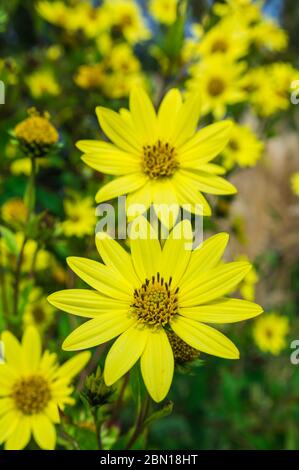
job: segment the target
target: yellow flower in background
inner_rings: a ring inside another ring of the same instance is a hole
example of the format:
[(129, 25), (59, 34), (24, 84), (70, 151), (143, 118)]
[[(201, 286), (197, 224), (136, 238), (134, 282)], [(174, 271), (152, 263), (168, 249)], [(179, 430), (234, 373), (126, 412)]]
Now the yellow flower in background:
[(189, 70), (191, 77), (187, 84), (188, 89), (192, 92), (200, 93), (202, 98), (202, 110), (203, 114), (212, 113), (216, 119), (220, 119), (224, 117), (228, 106), (245, 101), (247, 97), (247, 95), (243, 88), (243, 77), (246, 67), (245, 62), (232, 62), (224, 55), (218, 53), (204, 59), (197, 64), (191, 66)]
[(291, 85), (294, 80), (298, 79), (299, 75), (299, 71), (294, 68), (291, 64), (277, 62), (272, 64), (255, 68), (248, 71), (244, 80), (244, 86), (249, 95), (249, 99), (258, 114), (263, 117), (268, 117), (280, 111), (287, 110), (290, 106), (291, 102), (290, 99)]
[(247, 54), (249, 46), (249, 41), (247, 29), (242, 29), (238, 23), (228, 18), (220, 21), (213, 27), (205, 33), (198, 45), (198, 51), (204, 58), (214, 54), (223, 54), (227, 60), (232, 60), (240, 58)]
[[(153, 203), (156, 209), (166, 204), (172, 205), (177, 214), (180, 206), (189, 204), (189, 210), (204, 215), (211, 215), (211, 209), (201, 191), (213, 194), (233, 194), (237, 191), (232, 184), (216, 175), (209, 165), (211, 160), (223, 150), (230, 137), (231, 122), (227, 121), (216, 123), (197, 131), (200, 108), (199, 94), (191, 94), (184, 102), (178, 89), (171, 89), (163, 99), (157, 114), (147, 94), (140, 88), (134, 88), (130, 96), (130, 112), (123, 110), (118, 113), (102, 107), (96, 109), (101, 128), (113, 143), (101, 141), (85, 140), (77, 142), (77, 147), (84, 152), (83, 161), (97, 171), (117, 176), (117, 178), (102, 187), (95, 196), (98, 203), (109, 200), (121, 195), (128, 194), (127, 209), (142, 205), (147, 209)], [(157, 209), (159, 217), (167, 224), (163, 213)]]
[(96, 221), (95, 209), (92, 198), (88, 197), (83, 199), (79, 198), (66, 199), (64, 202), (64, 208), (66, 216), (66, 220), (61, 223), (61, 228), (64, 234), (68, 237), (74, 236), (81, 237), (85, 235), (90, 235), (94, 233)]
[(40, 70), (33, 73), (25, 80), (28, 87), (32, 96), (37, 99), (42, 97), (46, 95), (51, 96), (57, 96), (61, 93), (61, 89), (56, 79), (51, 71), (47, 70)]
[(104, 84), (105, 80), (105, 73), (103, 63), (100, 64), (82, 65), (78, 68), (77, 72), (74, 77), (74, 82), (80, 87), (85, 89), (100, 88)]
[(47, 48), (46, 53), (46, 57), (50, 60), (54, 62), (55, 62), (60, 59), (63, 54), (63, 50), (62, 46), (58, 44), (54, 44)]
[(88, 361), (91, 355), (87, 352), (79, 354), (66, 362), (61, 366), (57, 363), (56, 354), (45, 351), (42, 355), (40, 338), (36, 328), (28, 327), (25, 331), (21, 343), (8, 331), (2, 332), (1, 339), (4, 343), (5, 363), (0, 364), (0, 444), (5, 443), (5, 450), (20, 450), (26, 447), (32, 435), (39, 448), (51, 450), (55, 448), (56, 440), (55, 424), (60, 422), (59, 409), (63, 410), (66, 405), (74, 405), (74, 400), (71, 396), (74, 388), (70, 385), (74, 376), (78, 374)]
[[(14, 175), (24, 174), (25, 175), (30, 175), (31, 169), (31, 160), (28, 156), (28, 158), (18, 158), (11, 162), (10, 167), (10, 172)], [(49, 163), (46, 159), (42, 158), (37, 158), (36, 160), (37, 168), (42, 167), (48, 167)]]
[(273, 20), (269, 18), (266, 18), (257, 24), (252, 26), (249, 31), (251, 41), (256, 47), (260, 48), (264, 48), (268, 49), (272, 51), (281, 51), (287, 48), (288, 42), (288, 37), (287, 32), (280, 28), (278, 24)]
[[(242, 281), (239, 286), (239, 290), (241, 294), (244, 299), (250, 301), (254, 301), (255, 299), (255, 286), (259, 280), (259, 277), (257, 272), (254, 266), (252, 266), (252, 268)], [(245, 255), (244, 255), (237, 257), (237, 261), (249, 262), (249, 258)]]
[(269, 313), (262, 316), (262, 317), (255, 321), (253, 329), (253, 337), (255, 342), (259, 349), (263, 352), (268, 352), (274, 355), (279, 355), (282, 350), (287, 346), (286, 338), (290, 330), (288, 317), (275, 313)]
[(295, 172), (291, 177), (291, 188), (294, 194), (298, 196), (299, 196), (299, 172)]
[(153, 18), (163, 24), (170, 25), (175, 22), (177, 16), (177, 12), (178, 0), (149, 0), (149, 11)]
[(227, 0), (223, 3), (218, 3), (216, 2), (213, 6), (213, 11), (217, 16), (222, 17), (226, 17), (232, 19), (237, 22), (244, 25), (250, 26), (260, 20), (262, 16), (262, 1), (258, 1), (252, 2), (252, 0)]
[(185, 342), (198, 351), (229, 359), (239, 359), (239, 353), (235, 345), (221, 333), (204, 323), (227, 323), (236, 322), (257, 316), (262, 312), (261, 306), (246, 301), (224, 297), (231, 293), (252, 267), (248, 262), (236, 262), (219, 264), (228, 240), (228, 234), (219, 234), (206, 240), (198, 250), (192, 251), (186, 247), (186, 243), (190, 244), (192, 233), (191, 224), (187, 221), (177, 224), (162, 248), (156, 234), (142, 216), (139, 221), (139, 236), (130, 239), (131, 255), (126, 252), (117, 242), (104, 233), (98, 233), (96, 239), (97, 248), (104, 264), (83, 258), (72, 257), (67, 259), (68, 264), (75, 273), (95, 290), (73, 289), (56, 292), (48, 297), (49, 302), (58, 308), (72, 314), (91, 319), (79, 327), (67, 337), (63, 344), (65, 350), (79, 350), (93, 347), (117, 337), (106, 358), (104, 373), (104, 378), (107, 385), (113, 384), (129, 370), (140, 358), (141, 370), (144, 382), (152, 398), (158, 402), (164, 399), (171, 385), (174, 365), (173, 353), (166, 332), (170, 329)]
[(28, 210), (26, 206), (21, 198), (13, 198), (8, 200), (2, 205), (1, 210), (1, 214), (2, 218), (6, 223), (10, 225), (17, 226), (26, 222), (28, 214)]
[(122, 35), (128, 42), (132, 44), (149, 39), (151, 34), (142, 15), (142, 12), (137, 2), (133, 0), (113, 0), (113, 2), (109, 0), (104, 0), (103, 7), (109, 18), (110, 28), (112, 33)]
[(41, 333), (45, 331), (51, 324), (53, 320), (54, 311), (52, 306), (48, 303), (41, 288), (37, 287), (34, 287), (31, 292), (28, 299), (23, 315), (23, 323), (25, 327), (29, 326), (33, 326)]
[(131, 46), (125, 43), (121, 43), (114, 46), (110, 52), (108, 60), (108, 66), (114, 71), (120, 72), (124, 74), (123, 79), (127, 80), (127, 74), (141, 71), (141, 65), (139, 61), (135, 55)]
[(264, 147), (263, 142), (259, 140), (253, 131), (247, 126), (233, 123), (230, 140), (228, 144), (222, 152), (223, 158), (223, 166), (228, 170), (237, 165), (241, 167), (253, 167), (261, 157)]
[[(52, 260), (52, 256), (49, 252), (44, 249), (40, 247), (37, 241), (29, 238), (26, 242), (23, 255), (22, 270), (25, 272), (30, 272), (34, 266), (35, 271), (41, 271), (49, 268), (51, 264)], [(20, 249), (22, 245), (24, 237), (24, 233), (18, 232), (16, 235), (16, 240), (18, 248)]]
[(49, 22), (58, 26), (67, 27), (69, 19), (69, 9), (65, 3), (61, 1), (40, 1), (37, 5), (37, 10), (40, 16)]

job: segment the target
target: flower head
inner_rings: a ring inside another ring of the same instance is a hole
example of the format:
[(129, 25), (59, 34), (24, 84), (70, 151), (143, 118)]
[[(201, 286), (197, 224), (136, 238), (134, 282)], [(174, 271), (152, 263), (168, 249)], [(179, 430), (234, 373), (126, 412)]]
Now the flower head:
[(14, 198), (10, 199), (3, 204), (1, 210), (1, 216), (5, 222), (11, 225), (17, 226), (26, 222), (28, 214), (28, 210), (26, 206), (21, 198)]
[(253, 167), (261, 157), (265, 145), (258, 138), (251, 129), (247, 126), (234, 123), (232, 127), (230, 141), (223, 151), (223, 166), (228, 169), (230, 169), (236, 165), (243, 167)]
[[(214, 174), (209, 162), (221, 152), (229, 140), (231, 125), (230, 120), (216, 123), (197, 131), (200, 108), (200, 100), (198, 94), (191, 94), (184, 102), (178, 89), (171, 89), (164, 98), (157, 114), (147, 94), (140, 88), (133, 88), (130, 97), (130, 111), (122, 110), (118, 113), (102, 107), (96, 109), (101, 128), (113, 143), (84, 140), (77, 143), (78, 148), (84, 152), (83, 161), (96, 170), (119, 177), (99, 189), (95, 199), (99, 203), (128, 193), (127, 204), (128, 211), (134, 206), (143, 207), (146, 211), (152, 203), (156, 209), (160, 204), (176, 205), (178, 214), (179, 207), (188, 204), (191, 212), (206, 215), (211, 215), (211, 209), (201, 191), (213, 194), (232, 194), (236, 192), (234, 186), (222, 178)], [(161, 220), (167, 224), (160, 212)]]
[(92, 198), (88, 197), (81, 199), (79, 197), (74, 199), (68, 199), (64, 201), (64, 207), (66, 215), (66, 219), (61, 225), (62, 230), (64, 234), (68, 237), (73, 236), (82, 237), (85, 235), (91, 235), (94, 231), (96, 221), (95, 210)]
[(149, 5), (149, 10), (154, 19), (158, 21), (163, 24), (170, 25), (176, 21), (177, 15), (178, 0), (150, 0)]
[(104, 378), (107, 385), (111, 385), (126, 373), (140, 358), (141, 370), (145, 384), (154, 401), (162, 401), (167, 394), (172, 381), (174, 365), (174, 353), (168, 335), (172, 331), (187, 344), (198, 351), (229, 359), (237, 359), (240, 355), (235, 345), (221, 333), (205, 323), (226, 323), (235, 322), (257, 316), (262, 312), (261, 307), (251, 302), (223, 297), (230, 293), (250, 270), (251, 265), (246, 262), (219, 263), (228, 240), (227, 234), (219, 234), (205, 241), (197, 251), (186, 250), (186, 242), (190, 242), (192, 235), (190, 222), (184, 221), (176, 226), (162, 248), (156, 235), (143, 217), (139, 221), (140, 229), (140, 237), (131, 239), (131, 256), (118, 243), (103, 233), (97, 234), (96, 243), (99, 253), (105, 264), (82, 258), (70, 257), (67, 261), (72, 270), (95, 290), (74, 289), (57, 292), (49, 296), (48, 301), (60, 309), (73, 314), (91, 319), (72, 332), (63, 343), (63, 348), (67, 350), (78, 350), (93, 347), (117, 337), (106, 358), (104, 373)]
[(294, 194), (298, 196), (299, 196), (299, 172), (296, 172), (292, 174), (291, 179), (291, 188)]
[(25, 331), (21, 343), (8, 331), (3, 332), (1, 338), (4, 344), (5, 358), (6, 362), (0, 365), (0, 443), (5, 442), (5, 448), (11, 450), (18, 450), (26, 447), (32, 435), (41, 449), (54, 449), (56, 440), (55, 424), (60, 422), (59, 409), (63, 410), (66, 405), (71, 405), (75, 402), (71, 396), (73, 389), (70, 384), (73, 378), (85, 365), (91, 355), (87, 352), (79, 354), (66, 362), (63, 366), (59, 367), (55, 354), (45, 351), (42, 355), (39, 335), (34, 327), (28, 327)]
[(286, 337), (289, 332), (289, 321), (288, 317), (280, 315), (276, 313), (270, 313), (262, 316), (262, 317), (255, 321), (253, 329), (253, 337), (255, 341), (260, 350), (264, 352), (268, 352), (274, 355), (279, 355), (282, 350), (286, 347)]
[(59, 137), (58, 133), (54, 126), (51, 124), (49, 115), (46, 112), (43, 116), (33, 108), (28, 111), (29, 117), (24, 120), (17, 125), (14, 130), (14, 135), (24, 153), (32, 157), (39, 157), (44, 156), (57, 144)]

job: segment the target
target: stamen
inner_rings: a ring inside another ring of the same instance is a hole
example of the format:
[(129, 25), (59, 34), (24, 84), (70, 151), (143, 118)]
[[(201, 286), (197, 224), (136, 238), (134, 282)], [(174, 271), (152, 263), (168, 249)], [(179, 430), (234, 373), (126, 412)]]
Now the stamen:
[(156, 144), (152, 145), (147, 145), (143, 147), (143, 169), (144, 173), (148, 175), (152, 179), (156, 179), (160, 178), (169, 177), (173, 175), (179, 166), (176, 156), (175, 148), (171, 147), (169, 143), (162, 143), (159, 139)]
[(36, 414), (41, 412), (45, 409), (49, 402), (51, 398), (51, 393), (50, 388), (48, 382), (41, 376), (37, 375), (33, 375), (21, 379), (16, 382), (13, 387), (12, 397), (14, 401), (16, 406), (23, 414), (27, 415), (31, 415)]

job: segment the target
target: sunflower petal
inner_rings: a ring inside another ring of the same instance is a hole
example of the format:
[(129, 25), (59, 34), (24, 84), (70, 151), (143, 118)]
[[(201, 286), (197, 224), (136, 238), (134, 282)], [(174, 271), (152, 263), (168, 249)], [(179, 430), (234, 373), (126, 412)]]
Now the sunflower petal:
[(198, 350), (208, 354), (229, 359), (239, 359), (239, 352), (235, 345), (224, 335), (210, 326), (200, 323), (188, 318), (179, 317), (171, 322), (171, 326), (175, 333), (188, 344)]
[(174, 366), (174, 362), (173, 353), (165, 331), (161, 327), (161, 329), (149, 331), (148, 339), (143, 353), (141, 357), (141, 370), (144, 382), (149, 393), (155, 402), (160, 402), (165, 398), (170, 388), (173, 376)]
[(83, 162), (95, 170), (106, 174), (117, 175), (122, 175), (139, 172), (142, 159), (130, 154), (119, 149), (112, 144), (106, 142), (88, 141), (79, 141), (76, 146), (86, 153), (81, 158)]
[(9, 411), (3, 415), (0, 419), (0, 444), (1, 444), (5, 441), (13, 434), (15, 430), (18, 426), (20, 419), (19, 414), (14, 410), (10, 411)]
[(28, 417), (23, 417), (20, 421), (19, 425), (16, 427), (14, 431), (7, 440), (5, 444), (5, 449), (8, 450), (21, 450), (25, 448), (29, 442), (31, 435), (31, 431), (30, 418)]
[(12, 368), (18, 371), (24, 370), (24, 359), (23, 350), (18, 340), (8, 331), (4, 331), (1, 336), (1, 340), (2, 340), (4, 344), (4, 348), (5, 360), (8, 365)]
[(176, 171), (178, 172), (173, 176), (173, 182), (179, 204), (187, 211), (198, 215), (209, 216), (211, 215), (211, 209), (207, 201), (204, 196), (200, 193), (195, 184), (180, 171)]
[(42, 351), (41, 340), (40, 336), (36, 328), (31, 326), (26, 328), (22, 340), (22, 347), (24, 355), (24, 359), (26, 366), (26, 370), (33, 371), (37, 369), (39, 365)]
[(55, 427), (48, 417), (44, 414), (34, 415), (34, 417), (32, 420), (32, 425), (33, 435), (35, 440), (39, 447), (45, 450), (54, 450), (56, 442), (56, 432)]
[(73, 357), (65, 362), (61, 367), (59, 367), (57, 374), (58, 377), (67, 378), (71, 381), (72, 378), (74, 377), (85, 367), (91, 356), (90, 352), (86, 351), (78, 354)]
[(111, 312), (107, 314), (103, 314), (100, 318), (96, 318), (88, 321), (80, 326), (69, 335), (65, 340), (62, 346), (64, 350), (69, 350), (69, 351), (86, 349), (97, 346), (110, 340), (122, 333), (135, 323), (135, 319), (123, 315), (123, 313), (118, 314), (115, 312)]
[(159, 108), (158, 115), (158, 128), (159, 136), (162, 140), (168, 141), (174, 130), (178, 115), (180, 109), (182, 105), (182, 100), (180, 92), (178, 89), (171, 89), (164, 97)]
[(147, 183), (148, 180), (146, 176), (140, 173), (134, 173), (128, 175), (122, 176), (113, 180), (102, 187), (97, 193), (95, 197), (97, 203), (100, 203), (104, 201), (108, 201), (122, 195), (130, 193), (137, 190)]
[(140, 87), (133, 87), (133, 88), (130, 94), (130, 109), (133, 122), (137, 132), (136, 133), (137, 135), (144, 144), (155, 142), (157, 138), (157, 119), (155, 110), (151, 101), (149, 97), (145, 91)]
[(176, 116), (176, 123), (173, 131), (170, 137), (171, 144), (178, 147), (185, 143), (195, 132), (197, 127), (201, 109), (201, 100), (200, 95), (196, 93), (197, 94), (190, 94), (180, 107), (179, 112)]
[(182, 175), (183, 174), (193, 182), (199, 191), (205, 192), (210, 194), (221, 195), (226, 195), (235, 194), (237, 191), (234, 185), (233, 185), (228, 181), (223, 178), (204, 171), (193, 171), (181, 170)]
[(116, 382), (120, 378), (135, 364), (140, 357), (145, 347), (148, 336), (148, 330), (144, 328), (143, 329), (133, 326), (118, 337), (109, 351), (106, 358), (104, 373), (104, 379), (107, 385), (109, 386)]

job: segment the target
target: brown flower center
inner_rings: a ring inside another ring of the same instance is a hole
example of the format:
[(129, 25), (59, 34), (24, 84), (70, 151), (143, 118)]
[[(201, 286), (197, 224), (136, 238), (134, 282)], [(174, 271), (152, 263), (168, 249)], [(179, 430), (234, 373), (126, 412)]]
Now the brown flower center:
[(223, 80), (219, 78), (213, 78), (209, 81), (208, 86), (208, 91), (209, 95), (214, 96), (218, 96), (222, 94), (224, 92), (225, 88), (225, 84)]
[(178, 336), (172, 331), (168, 331), (167, 334), (169, 341), (173, 351), (174, 359), (177, 364), (182, 364), (193, 361), (193, 360), (197, 359), (199, 355), (199, 351), (194, 348), (186, 343)]
[(134, 293), (134, 300), (131, 306), (132, 312), (136, 315), (139, 322), (154, 326), (165, 326), (178, 312), (178, 287), (175, 291), (171, 289), (171, 283), (172, 279), (170, 278), (168, 283), (161, 278), (159, 273), (155, 276), (153, 276), (151, 280), (147, 279), (140, 289), (136, 289)]
[(175, 148), (168, 143), (164, 143), (159, 140), (156, 144), (152, 145), (147, 145), (143, 147), (143, 169), (144, 173), (148, 175), (152, 179), (156, 179), (160, 178), (169, 177), (173, 175), (178, 168), (179, 164), (176, 158), (176, 153)]
[(227, 42), (223, 39), (217, 39), (212, 45), (211, 52), (214, 53), (219, 52), (224, 53), (228, 50), (228, 46)]
[(45, 409), (49, 402), (51, 398), (51, 393), (50, 389), (49, 384), (44, 378), (38, 375), (33, 375), (25, 378), (21, 378), (14, 384), (13, 388), (12, 397), (14, 401), (16, 406), (23, 414), (27, 415), (31, 415), (36, 414), (41, 412)]

